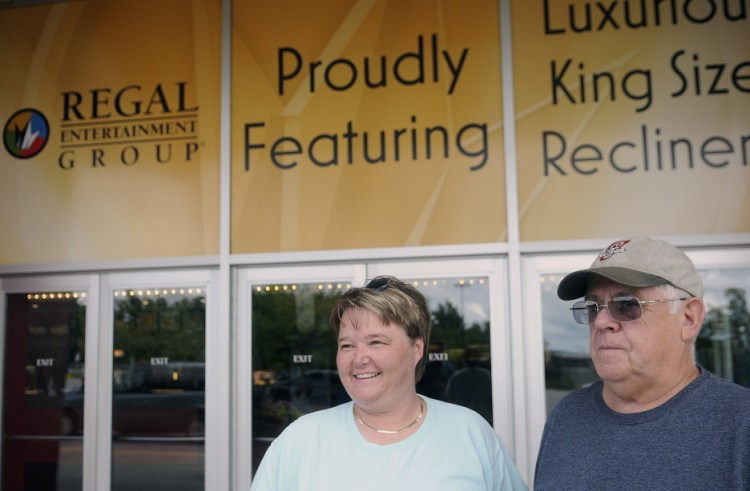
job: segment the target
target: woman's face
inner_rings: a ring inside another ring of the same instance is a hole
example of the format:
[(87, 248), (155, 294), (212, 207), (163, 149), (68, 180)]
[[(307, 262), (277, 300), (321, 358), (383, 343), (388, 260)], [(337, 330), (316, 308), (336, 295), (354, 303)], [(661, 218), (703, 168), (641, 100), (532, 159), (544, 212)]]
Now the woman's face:
[(393, 324), (385, 326), (376, 315), (361, 309), (351, 309), (342, 316), (338, 337), (337, 368), (342, 382), (348, 394), (361, 409), (373, 413), (387, 413), (406, 401), (415, 393), (415, 367), (423, 354), (423, 339), (411, 340), (402, 326)]

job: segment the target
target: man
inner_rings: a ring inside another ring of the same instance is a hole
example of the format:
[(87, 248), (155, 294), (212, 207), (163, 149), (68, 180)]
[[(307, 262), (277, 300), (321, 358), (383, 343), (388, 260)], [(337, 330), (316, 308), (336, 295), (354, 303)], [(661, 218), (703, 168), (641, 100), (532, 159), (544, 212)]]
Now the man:
[(481, 353), (476, 347), (466, 347), (463, 356), (465, 366), (452, 374), (448, 380), (444, 395), (446, 401), (461, 405), (470, 408), (484, 417), (491, 426), (493, 422), (492, 405), (492, 381), (491, 372), (481, 366)]
[(585, 299), (574, 304), (572, 310), (575, 320), (590, 328), (590, 353), (600, 381), (566, 396), (551, 413), (544, 430), (536, 468), (535, 489), (561, 489), (750, 490), (750, 390), (716, 377), (695, 363), (695, 344), (705, 313), (702, 282), (689, 257), (668, 242), (647, 238), (634, 238), (613, 243), (598, 256), (589, 269), (573, 272), (562, 279), (557, 294), (563, 300)]

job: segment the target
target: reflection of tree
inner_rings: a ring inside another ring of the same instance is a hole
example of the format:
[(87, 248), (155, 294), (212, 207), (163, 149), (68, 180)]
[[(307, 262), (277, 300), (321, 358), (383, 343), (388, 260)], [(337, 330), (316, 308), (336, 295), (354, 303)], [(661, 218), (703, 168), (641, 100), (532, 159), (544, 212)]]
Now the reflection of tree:
[(438, 305), (436, 309), (432, 311), (432, 326), (431, 339), (442, 341), (447, 347), (462, 347), (469, 344), (484, 344), (489, 343), (489, 321), (486, 321), (481, 324), (475, 323), (467, 328), (463, 317), (457, 309), (449, 300)]
[[(340, 296), (341, 292), (314, 291), (305, 286), (296, 290), (255, 291), (252, 296), (253, 369), (255, 373), (253, 392), (253, 434), (265, 437), (276, 437), (287, 424), (302, 414), (338, 403), (336, 388), (340, 386), (335, 370), (336, 343), (329, 323), (330, 313), (334, 303)], [(295, 356), (306, 357), (295, 364)]]
[[(62, 394), (62, 389), (67, 388), (66, 384), (82, 377), (82, 367), (85, 342), (84, 330), (85, 326), (85, 306), (74, 299), (57, 299), (51, 296), (49, 300), (27, 300), (26, 294), (17, 294), (9, 298), (11, 312), (17, 304), (22, 309), (28, 312), (28, 332), (26, 355), (26, 363), (19, 365), (28, 370), (27, 388), (35, 394), (37, 390), (46, 397), (56, 397)], [(49, 365), (40, 364), (39, 360), (52, 360)]]
[(83, 363), (85, 359), (85, 316), (86, 308), (84, 304), (81, 304), (76, 301), (73, 306), (70, 321), (70, 343), (68, 360), (72, 363)]
[(289, 370), (293, 363), (293, 355), (312, 355), (311, 363), (304, 364), (305, 369), (335, 367), (335, 344), (329, 323), (330, 313), (334, 303), (342, 294), (322, 291), (309, 294), (298, 289), (296, 292), (289, 291), (255, 292), (252, 297), (253, 341), (253, 361), (255, 369), (285, 373)]
[(711, 308), (706, 314), (702, 328), (696, 343), (697, 358), (701, 364), (723, 376), (730, 379), (739, 384), (750, 387), (750, 315), (747, 304), (745, 290), (736, 288), (729, 288), (724, 292), (728, 302), (726, 306)]
[(162, 297), (146, 300), (138, 297), (131, 297), (116, 302), (114, 315), (115, 349), (123, 350), (127, 359), (143, 361), (155, 356), (168, 357), (172, 360), (189, 361), (204, 361), (205, 306), (203, 297), (182, 298), (172, 303)]

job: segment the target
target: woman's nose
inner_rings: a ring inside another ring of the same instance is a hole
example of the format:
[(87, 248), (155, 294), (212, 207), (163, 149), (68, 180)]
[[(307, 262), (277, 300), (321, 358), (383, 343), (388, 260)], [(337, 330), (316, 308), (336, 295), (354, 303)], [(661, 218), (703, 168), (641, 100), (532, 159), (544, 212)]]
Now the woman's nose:
[(368, 352), (366, 348), (362, 347), (357, 347), (359, 348), (355, 348), (354, 355), (354, 362), (357, 366), (361, 366), (365, 365), (371, 361), (370, 357)]

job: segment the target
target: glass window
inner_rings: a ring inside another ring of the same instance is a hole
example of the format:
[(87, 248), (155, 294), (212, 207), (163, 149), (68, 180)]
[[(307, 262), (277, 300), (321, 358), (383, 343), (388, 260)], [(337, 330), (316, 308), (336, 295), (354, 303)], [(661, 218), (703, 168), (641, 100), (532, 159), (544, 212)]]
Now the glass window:
[(206, 315), (205, 290), (200, 288), (138, 288), (114, 291), (114, 330), (112, 420), (112, 490), (152, 489), (167, 490), (204, 490), (205, 337)]
[(7, 295), (6, 342), (3, 412), (3, 489), (81, 490), (82, 486), (82, 460), (83, 426), (82, 411), (84, 383), (86, 294), (82, 292), (51, 292), (47, 293), (19, 293)]
[[(718, 268), (698, 270), (704, 281), (704, 300), (706, 307), (706, 316), (699, 336), (696, 342), (696, 361), (714, 374), (750, 388), (750, 312), (747, 307), (750, 297), (750, 269), (737, 268), (733, 269)], [(590, 359), (588, 347), (589, 329), (574, 322), (569, 308), (573, 302), (562, 302), (556, 295), (557, 285), (564, 275), (556, 274), (541, 275), (546, 396), (547, 414), (568, 392), (592, 383), (597, 377)]]

